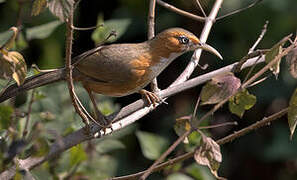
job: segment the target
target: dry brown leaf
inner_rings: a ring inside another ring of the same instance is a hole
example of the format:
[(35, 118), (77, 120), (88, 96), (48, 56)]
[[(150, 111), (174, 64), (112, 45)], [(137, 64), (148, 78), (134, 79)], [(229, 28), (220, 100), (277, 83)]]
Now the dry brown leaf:
[(208, 166), (210, 169), (213, 175), (218, 179), (224, 179), (226, 178), (219, 177), (217, 173), (217, 171), (219, 168), (220, 164), (222, 161), (222, 156), (220, 151), (220, 147), (214, 140), (209, 137), (205, 136), (204, 134), (200, 132), (202, 138), (201, 139), (201, 144), (200, 148), (196, 149), (194, 156), (195, 159), (198, 164)]

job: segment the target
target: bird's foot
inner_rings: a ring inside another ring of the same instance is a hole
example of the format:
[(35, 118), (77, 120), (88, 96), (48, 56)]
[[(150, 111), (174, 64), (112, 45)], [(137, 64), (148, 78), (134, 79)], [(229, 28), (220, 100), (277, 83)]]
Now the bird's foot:
[(151, 104), (155, 107), (156, 107), (158, 103), (162, 102), (166, 103), (166, 102), (162, 100), (164, 99), (162, 99), (156, 94), (152, 92), (142, 89), (141, 91), (140, 89), (139, 93), (142, 95), (142, 99), (144, 99), (145, 103), (146, 101), (148, 105), (152, 105)]
[(109, 121), (106, 116), (101, 116), (98, 118), (96, 118), (94, 123), (99, 126), (100, 126), (102, 131), (103, 131), (103, 135), (107, 134), (106, 133), (106, 131), (109, 127), (111, 130), (111, 132), (113, 132), (112, 123), (112, 121)]

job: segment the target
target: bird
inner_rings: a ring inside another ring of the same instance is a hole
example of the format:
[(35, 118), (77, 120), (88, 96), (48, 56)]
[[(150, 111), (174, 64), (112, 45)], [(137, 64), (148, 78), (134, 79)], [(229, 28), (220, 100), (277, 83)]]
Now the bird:
[[(140, 43), (130, 43), (103, 45), (87, 51), (77, 56), (72, 60), (73, 72), (73, 81), (81, 83), (88, 93), (95, 110), (96, 119), (104, 119), (104, 115), (97, 109), (97, 105), (93, 93), (116, 97), (126, 96), (135, 93), (140, 93), (149, 104), (160, 100), (155, 93), (143, 89), (155, 78), (176, 58), (189, 51), (193, 51), (200, 48), (210, 52), (222, 59), (220, 53), (212, 47), (202, 42), (191, 32), (182, 28), (175, 27), (167, 29), (161, 32), (151, 39)], [(43, 73), (27, 78), (23, 84), (19, 86), (15, 84), (10, 86), (4, 91), (0, 97), (0, 103), (20, 93), (31, 89), (62, 80), (66, 80), (67, 73), (66, 67)]]

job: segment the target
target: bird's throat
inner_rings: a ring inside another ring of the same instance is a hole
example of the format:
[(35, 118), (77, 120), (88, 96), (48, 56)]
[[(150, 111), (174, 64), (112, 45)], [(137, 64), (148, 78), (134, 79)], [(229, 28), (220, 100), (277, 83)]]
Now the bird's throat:
[(159, 56), (156, 60), (155, 58), (151, 64), (150, 69), (152, 72), (151, 71), (152, 76), (155, 76), (151, 78), (153, 78), (159, 75), (172, 61), (182, 54), (183, 53), (169, 53), (171, 54), (167, 57), (165, 57)]

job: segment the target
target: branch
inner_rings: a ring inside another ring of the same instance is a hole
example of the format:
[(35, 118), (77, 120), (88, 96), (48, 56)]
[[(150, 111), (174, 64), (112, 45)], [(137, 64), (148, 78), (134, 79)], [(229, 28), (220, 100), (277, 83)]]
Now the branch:
[[(148, 40), (152, 39), (153, 37), (154, 39), (155, 33), (155, 14), (156, 0), (150, 0), (148, 16)], [(157, 77), (153, 79), (150, 85), (151, 85), (151, 89), (153, 92), (157, 92), (161, 90), (158, 87), (157, 81)]]
[(248, 9), (254, 6), (263, 1), (264, 0), (256, 0), (256, 1), (246, 7), (239, 9), (224, 15), (217, 18), (216, 17), (216, 21), (219, 20), (220, 20), (229, 16), (231, 16), (237, 13), (239, 13)]
[[(205, 43), (207, 39), (213, 24), (220, 8), (223, 2), (223, 0), (216, 0), (216, 1), (209, 15), (206, 19), (204, 27), (200, 36), (200, 39), (201, 43)], [(193, 72), (194, 70), (197, 66), (199, 62), (200, 57), (202, 52), (202, 49), (197, 49), (194, 53), (190, 62), (187, 66), (185, 70), (183, 72), (175, 81), (171, 86), (178, 84), (187, 80)]]
[(183, 10), (177, 8), (169, 4), (164, 2), (161, 0), (157, 0), (157, 3), (167, 9), (181, 15), (192, 19), (198, 21), (203, 22), (207, 19), (206, 18), (199, 16), (196, 15)]
[(87, 125), (89, 124), (89, 120), (87, 116), (82, 110), (79, 105), (79, 101), (76, 97), (75, 90), (74, 92), (74, 87), (72, 73), (73, 67), (71, 61), (72, 48), (73, 40), (73, 4), (71, 4), (69, 16), (67, 20), (66, 27), (67, 27), (66, 32), (66, 49), (65, 66), (67, 74), (66, 80), (67, 82), (69, 92), (72, 102), (73, 105), (76, 111), (82, 119), (85, 124)]

